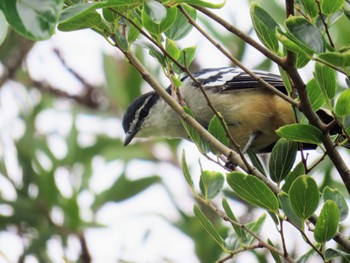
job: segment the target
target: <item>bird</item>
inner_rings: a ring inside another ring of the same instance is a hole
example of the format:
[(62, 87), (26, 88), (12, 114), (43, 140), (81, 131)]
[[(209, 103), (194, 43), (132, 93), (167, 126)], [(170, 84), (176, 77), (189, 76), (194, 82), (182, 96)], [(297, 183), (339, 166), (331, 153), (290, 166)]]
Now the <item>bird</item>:
[[(271, 90), (267, 89), (261, 83), (241, 69), (234, 67), (222, 67), (218, 68), (206, 68), (192, 74), (196, 81), (187, 75), (181, 79), (182, 84), (178, 89), (187, 106), (192, 110), (195, 118), (203, 127), (207, 128), (214, 114), (199, 86), (201, 86), (213, 106), (223, 117), (230, 133), (234, 140), (244, 151), (250, 150), (257, 153), (270, 152), (280, 137), (275, 133), (277, 129), (285, 125), (296, 123), (295, 114), (291, 105)], [(122, 123), (126, 135), (124, 143), (125, 147), (136, 137), (143, 138), (154, 137), (177, 138), (190, 139), (178, 115), (154, 90), (140, 96), (133, 101), (125, 112)], [(285, 94), (288, 94), (282, 79), (279, 75), (277, 75), (266, 71), (252, 70), (254, 74)], [(324, 122), (330, 123), (334, 118), (323, 110), (317, 112)], [(171, 95), (171, 85), (165, 90)], [(307, 148), (316, 148), (316, 145), (306, 145)], [(236, 150), (233, 145), (229, 145), (231, 149)], [(336, 132), (341, 132), (340, 127)]]

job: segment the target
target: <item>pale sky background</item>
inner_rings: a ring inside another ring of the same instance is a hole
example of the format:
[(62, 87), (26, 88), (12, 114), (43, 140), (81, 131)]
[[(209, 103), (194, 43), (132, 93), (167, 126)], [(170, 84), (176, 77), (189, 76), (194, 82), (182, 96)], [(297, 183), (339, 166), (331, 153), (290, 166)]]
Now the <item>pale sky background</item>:
[[(173, 262), (199, 262), (194, 253), (194, 245), (191, 240), (166, 222), (158, 214), (170, 219), (175, 219), (179, 216), (164, 189), (159, 186), (154, 186), (134, 198), (118, 204), (108, 204), (98, 213), (97, 221), (108, 226), (107, 228), (87, 230), (87, 241), (94, 262), (113, 263), (121, 259), (136, 262), (165, 262), (166, 258)], [(92, 84), (102, 84), (104, 80), (101, 52), (121, 56), (119, 52), (98, 35), (90, 30), (83, 30), (71, 33), (58, 32), (49, 40), (37, 43), (28, 56), (28, 68), (32, 77), (39, 80), (44, 79), (60, 87), (69, 88), (69, 92), (79, 92), (81, 88), (80, 84), (67, 74), (53, 53), (53, 48), (59, 48), (68, 64), (77, 71)], [(2, 131), (0, 139), (0, 159), (4, 152), (12, 150), (13, 145), (6, 142), (6, 136), (17, 136), (12, 132), (17, 132), (19, 137), (23, 131), (23, 127), (16, 117), (19, 109), (13, 106), (23, 97), (24, 90), (13, 83), (8, 83), (0, 92), (0, 130)], [(146, 174), (160, 174), (167, 185), (176, 185), (175, 198), (180, 200), (181, 208), (188, 212), (192, 211), (193, 200), (185, 181), (180, 171), (169, 164), (152, 165), (148, 163), (135, 160), (128, 167), (128, 172), (134, 179)], [(229, 61), (219, 52), (207, 42), (202, 40), (198, 33), (193, 30), (189, 37), (180, 42), (184, 46), (197, 45), (197, 58), (202, 67), (219, 67), (229, 65)], [(54, 131), (62, 135), (68, 132), (72, 121), (64, 111), (69, 111), (69, 105), (64, 102), (58, 102), (59, 111), (47, 111), (40, 116), (37, 124), (43, 133)], [(106, 164), (102, 159), (96, 158), (94, 162), (96, 173), (91, 181), (91, 191), (100, 192), (110, 185), (118, 175), (115, 171), (121, 170), (123, 166), (121, 162), (116, 161)], [(249, 14), (249, 9), (245, 0), (228, 0), (224, 9), (216, 11), (243, 30), (250, 29), (251, 22)], [(7, 262), (1, 254), (2, 252), (12, 262), (16, 261), (23, 248), (19, 239), (12, 233), (0, 233), (0, 263)], [(120, 123), (115, 120), (107, 120), (101, 123), (97, 120), (80, 118), (80, 126), (87, 131), (101, 132), (107, 129), (112, 137), (124, 136)], [(219, 169), (200, 156), (194, 145), (188, 142), (183, 142), (180, 148), (186, 150), (188, 162), (193, 168), (193, 174), (197, 180), (199, 171), (198, 158), (202, 160), (203, 169)], [(62, 193), (66, 196), (70, 196), (72, 192), (69, 181), (69, 176), (63, 169), (57, 177), (57, 183)], [(52, 260), (57, 263), (62, 261), (63, 252), (60, 248), (59, 240), (51, 240), (48, 246)], [(87, 208), (93, 201), (91, 193), (85, 192), (79, 198), (80, 205), (84, 208), (82, 212), (85, 218), (90, 219), (91, 215)], [(257, 52), (253, 51), (250, 56), (245, 57), (242, 62), (251, 69), (260, 62), (261, 55)], [(72, 237), (69, 241), (68, 259), (72, 261), (78, 257), (77, 250), (79, 243)], [(57, 154), (63, 154), (67, 150), (64, 142), (57, 136), (52, 136), (51, 142), (57, 144)], [(0, 191), (9, 198), (14, 198), (14, 193), (0, 177)], [(244, 253), (236, 260), (240, 262), (255, 262), (250, 253)], [(12, 176), (20, 182), (20, 172), (14, 170)], [(9, 212), (8, 207), (0, 205), (0, 214)], [(55, 211), (55, 217), (58, 221), (63, 217), (60, 211)], [(294, 237), (289, 234), (288, 245), (294, 245)], [(305, 70), (304, 76), (309, 76), (311, 71)], [(33, 258), (25, 262), (32, 263), (37, 261)], [(238, 216), (242, 209), (237, 204)], [(299, 249), (304, 250), (309, 248), (304, 245)], [(264, 228), (266, 235), (271, 228)], [(219, 29), (224, 34), (228, 34), (225, 30)], [(97, 125), (90, 125), (94, 120)], [(149, 232), (145, 242), (144, 237)], [(271, 224), (269, 216), (267, 222)], [(278, 68), (273, 68), (276, 73)], [(35, 92), (31, 95), (35, 97)]]

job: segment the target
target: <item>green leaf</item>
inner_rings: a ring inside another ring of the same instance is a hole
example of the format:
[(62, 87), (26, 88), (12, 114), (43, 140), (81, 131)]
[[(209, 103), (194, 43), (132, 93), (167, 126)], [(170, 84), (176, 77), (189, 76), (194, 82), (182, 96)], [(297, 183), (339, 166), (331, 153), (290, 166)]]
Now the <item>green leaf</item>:
[(344, 5), (345, 1), (346, 0), (321, 0), (320, 3), (321, 9), (323, 14), (328, 15), (336, 12)]
[[(247, 223), (245, 226), (254, 233), (257, 234), (259, 234), (262, 228), (266, 218), (266, 214), (264, 213), (256, 220), (252, 222)], [(247, 233), (247, 239), (245, 243), (246, 244), (251, 244), (255, 239), (251, 234)]]
[[(189, 125), (181, 118), (182, 119), (180, 119), (186, 131), (190, 138), (196, 145), (198, 149), (201, 153), (205, 153), (209, 152), (210, 146), (205, 140), (203, 140), (196, 130), (195, 130)], [(183, 108), (188, 114), (194, 118), (194, 115), (192, 111), (189, 107), (185, 106)]]
[(298, 43), (300, 47), (307, 49), (307, 53), (321, 53), (325, 51), (326, 43), (324, 38), (320, 30), (307, 20), (305, 18), (298, 16), (290, 16), (285, 22), (285, 24), (287, 31), (292, 37), (295, 42)]
[(153, 23), (158, 24), (160, 24), (165, 19), (167, 15), (167, 11), (166, 9), (161, 3), (154, 0), (149, 0), (145, 2), (144, 6), (144, 10)]
[(278, 184), (285, 178), (290, 171), (294, 164), (298, 148), (296, 143), (285, 139), (281, 138), (275, 145), (272, 150), (271, 156), (269, 162), (269, 168), (271, 179)]
[(162, 52), (156, 46), (151, 43), (146, 41), (139, 40), (134, 42), (135, 45), (140, 47), (145, 48), (149, 50), (149, 54), (153, 57), (165, 68), (167, 65), (166, 59)]
[(281, 207), (281, 208), (291, 223), (300, 229), (304, 228), (303, 227), (303, 223), (300, 219), (295, 213), (292, 208), (290, 203), (288, 194), (284, 192), (280, 192), (278, 195), (279, 200)]
[(304, 48), (300, 45), (295, 42), (292, 38), (292, 37), (285, 33), (279, 28), (276, 28), (276, 36), (278, 40), (282, 43), (285, 48), (297, 54), (303, 54), (311, 56), (314, 52)]
[(321, 144), (322, 140), (322, 133), (319, 129), (312, 125), (308, 124), (303, 124), (295, 123), (297, 124), (286, 125), (282, 127), (279, 128), (276, 132), (280, 137), (293, 141), (307, 143), (315, 144), (317, 145)]
[(227, 146), (229, 145), (229, 139), (227, 138), (225, 130), (222, 124), (219, 119), (216, 115), (214, 115), (210, 122), (208, 127), (208, 131), (217, 139), (223, 144)]
[(164, 19), (160, 22), (152, 20), (152, 19), (147, 12), (145, 7), (142, 11), (141, 17), (143, 26), (145, 27), (150, 34), (159, 38), (161, 33), (169, 29), (175, 21), (177, 14), (177, 9), (174, 7), (170, 8), (165, 8), (166, 12), (166, 18)]
[(340, 67), (349, 67), (350, 65), (350, 48), (348, 47), (345, 49), (344, 49), (341, 51), (330, 52), (319, 54), (319, 58), (335, 66)]
[(238, 172), (232, 172), (227, 174), (227, 181), (230, 186), (237, 194), (241, 198), (249, 203), (263, 208), (269, 211), (276, 213), (278, 212), (278, 201), (275, 195), (270, 188), (257, 178), (251, 175), (246, 175), (242, 173)]
[(295, 179), (304, 174), (305, 174), (305, 168), (302, 162), (299, 162), (294, 169), (289, 173), (285, 179), (285, 182), (283, 186), (282, 185), (282, 190), (286, 192), (289, 192), (290, 187), (294, 181)]
[(160, 178), (157, 176), (152, 176), (139, 179), (135, 180), (129, 180), (124, 172), (114, 183), (110, 188), (98, 195), (97, 195), (94, 203), (92, 206), (93, 210), (96, 211), (104, 204), (108, 202), (120, 202), (132, 197), (136, 195), (151, 186), (155, 184), (160, 182)]
[(223, 174), (219, 172), (211, 171), (202, 171), (200, 179), (200, 187), (201, 191), (205, 198), (210, 200), (212, 199), (219, 194), (223, 187), (225, 179)]
[(335, 202), (336, 203), (339, 210), (339, 216), (340, 214), (339, 220), (342, 221), (346, 219), (349, 211), (347, 203), (342, 193), (337, 189), (331, 189), (330, 187), (326, 186), (323, 191), (323, 197), (324, 201), (331, 200)]
[(316, 210), (319, 202), (319, 192), (318, 187), (315, 181), (312, 177), (306, 175), (302, 175), (295, 180), (291, 186), (289, 192), (289, 197), (291, 206), (296, 215), (301, 219), (304, 220), (308, 219)]
[(168, 0), (163, 3), (165, 5), (173, 6), (172, 5), (182, 4), (185, 3), (191, 5), (203, 7), (210, 8), (218, 9), (224, 6), (226, 2), (226, 0), (219, 2), (220, 1), (216, 1), (194, 0)]
[(315, 111), (319, 110), (326, 102), (325, 96), (322, 93), (322, 91), (319, 86), (317, 82), (313, 77), (307, 84), (306, 87), (309, 98), (313, 109)]
[(183, 173), (185, 177), (186, 181), (190, 187), (193, 192), (194, 186), (194, 184), (188, 167), (185, 155), (185, 151), (183, 150), (182, 154), (181, 163)]
[(322, 92), (326, 98), (331, 99), (335, 96), (337, 88), (336, 78), (336, 74), (334, 70), (331, 68), (323, 64), (316, 62), (315, 67), (314, 76)]
[[(189, 67), (195, 57), (196, 50), (196, 46), (191, 46), (182, 49), (178, 60), (176, 61), (180, 62), (178, 63), (185, 67)], [(174, 65), (174, 71), (178, 74), (182, 73), (181, 69)]]
[(170, 55), (171, 56), (176, 60), (179, 58), (181, 52), (180, 51), (175, 41), (168, 38), (166, 40), (166, 44), (165, 46), (166, 50)]
[(115, 34), (115, 39), (118, 46), (121, 50), (126, 52), (128, 49), (128, 43), (124, 35), (122, 35), (118, 30)]
[(315, 240), (319, 243), (324, 243), (334, 237), (337, 231), (338, 226), (339, 222), (339, 210), (336, 203), (335, 202), (331, 200), (327, 200), (324, 204), (319, 217), (318, 218), (315, 226), (314, 235)]
[(200, 209), (197, 205), (194, 205), (194, 213), (196, 217), (204, 228), (209, 234), (213, 239), (215, 241), (222, 247), (224, 243), (224, 241), (213, 225)]
[(60, 13), (63, 6), (63, 0), (53, 0), (49, 1), (45, 0), (13, 0), (9, 1), (0, 1), (0, 8), (3, 12), (8, 22), (16, 32), (32, 40), (39, 40), (48, 39), (54, 33), (57, 21)]
[[(171, 39), (175, 40), (179, 40), (183, 38), (189, 34), (193, 27), (188, 21), (184, 14), (180, 12), (177, 12), (177, 15), (174, 23), (165, 33), (166, 36)], [(182, 7), (190, 17), (194, 20), (196, 20), (197, 16), (197, 10), (185, 4), (183, 4)]]
[(324, 256), (325, 254), (325, 260), (326, 262), (330, 262), (337, 257), (341, 257), (342, 258), (342, 262), (350, 262), (350, 254), (340, 250), (332, 248), (330, 248), (326, 250)]
[(344, 117), (350, 114), (350, 89), (346, 89), (346, 90), (342, 92), (338, 98), (337, 103), (336, 101), (335, 112), (336, 114), (341, 117)]
[(253, 2), (251, 5), (250, 10), (252, 20), (254, 28), (259, 38), (265, 46), (276, 53), (279, 51), (279, 45), (278, 40), (275, 34), (276, 28), (279, 28), (279, 26), (275, 20), (270, 16), (270, 14), (260, 7), (257, 3)]
[(318, 13), (318, 8), (315, 0), (301, 0), (302, 3), (307, 14), (312, 18), (316, 17)]
[[(271, 250), (270, 251), (270, 252), (273, 258), (276, 263), (282, 263), (282, 262), (281, 258), (279, 254)], [(276, 248), (276, 247), (270, 239), (268, 239), (268, 244)]]
[(254, 167), (266, 177), (266, 172), (263, 165), (260, 160), (257, 154), (256, 154), (252, 151), (248, 149), (247, 153)]
[[(135, 26), (128, 22), (127, 23), (127, 24), (129, 28), (127, 36), (127, 39), (130, 44), (134, 42), (140, 34), (140, 32)], [(133, 22), (140, 28), (142, 28), (142, 24), (140, 20), (139, 22), (139, 19), (134, 19)]]
[[(232, 210), (226, 198), (223, 198), (222, 201), (222, 205), (225, 211), (227, 216), (233, 221), (239, 223)], [(244, 233), (241, 227), (240, 227), (236, 224), (231, 223), (231, 224), (235, 231), (238, 237), (241, 241), (242, 243), (245, 239), (246, 241), (245, 231)]]
[(1, 45), (4, 41), (7, 35), (8, 31), (8, 25), (5, 17), (3, 12), (0, 9), (0, 47)]

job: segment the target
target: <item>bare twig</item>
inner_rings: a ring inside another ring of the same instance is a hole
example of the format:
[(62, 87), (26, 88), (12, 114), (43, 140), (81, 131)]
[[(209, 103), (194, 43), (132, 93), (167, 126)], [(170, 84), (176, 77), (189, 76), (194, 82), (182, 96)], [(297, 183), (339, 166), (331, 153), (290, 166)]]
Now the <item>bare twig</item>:
[(325, 32), (329, 41), (329, 43), (334, 49), (334, 44), (331, 37), (328, 27), (328, 26), (325, 20), (324, 19), (321, 9), (320, 2), (319, 0), (315, 0), (316, 3), (318, 8), (319, 17), (320, 17), (323, 24), (325, 28)]

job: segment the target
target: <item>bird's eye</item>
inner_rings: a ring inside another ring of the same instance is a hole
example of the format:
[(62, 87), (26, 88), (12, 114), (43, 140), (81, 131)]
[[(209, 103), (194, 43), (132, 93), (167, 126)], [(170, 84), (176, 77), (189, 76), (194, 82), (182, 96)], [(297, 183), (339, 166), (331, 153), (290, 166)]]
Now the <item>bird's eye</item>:
[(142, 118), (147, 116), (148, 114), (148, 109), (144, 108), (140, 111), (140, 117)]

